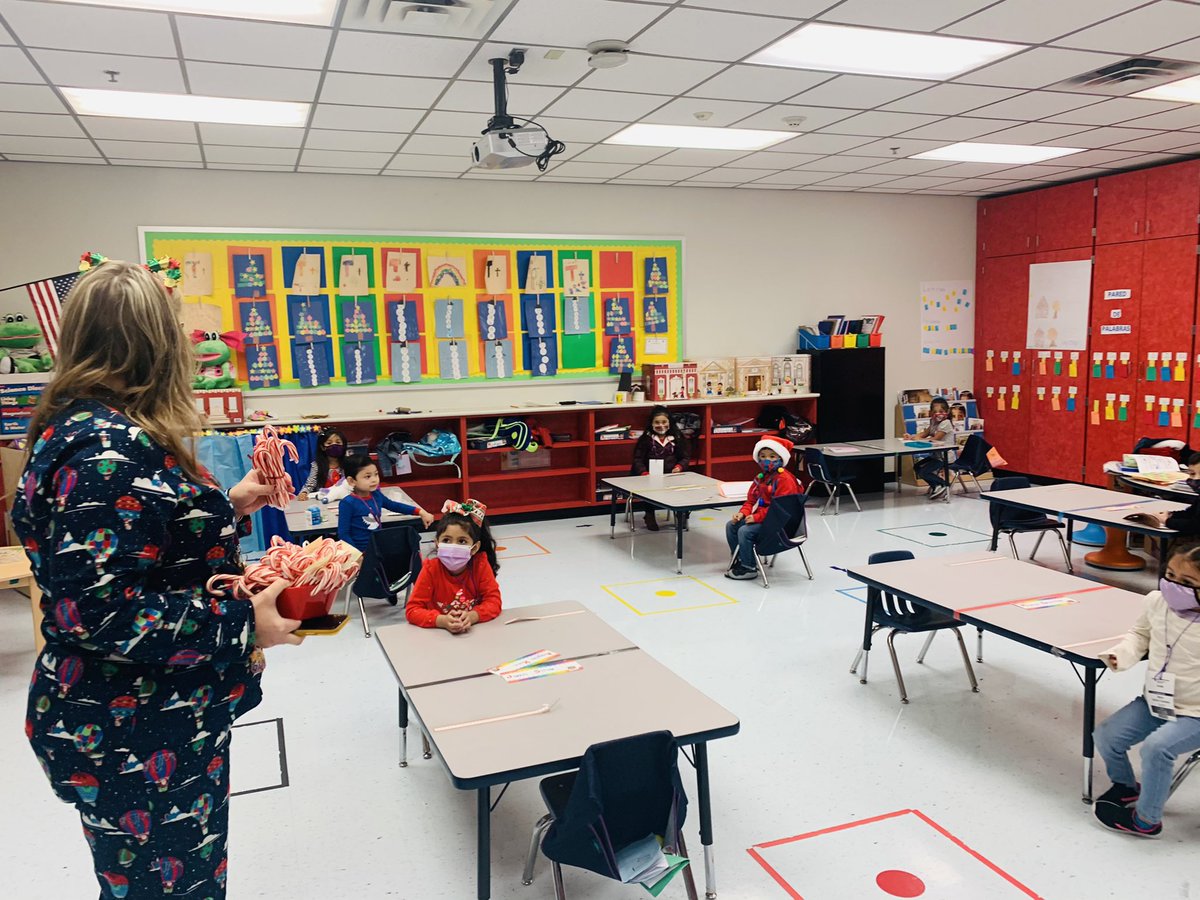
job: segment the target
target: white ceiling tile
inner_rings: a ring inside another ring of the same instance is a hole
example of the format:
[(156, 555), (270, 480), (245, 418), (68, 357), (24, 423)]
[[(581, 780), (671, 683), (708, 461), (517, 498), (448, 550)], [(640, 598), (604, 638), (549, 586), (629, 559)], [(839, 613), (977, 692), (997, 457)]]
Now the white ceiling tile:
[(472, 41), (350, 31), (338, 32), (329, 68), (333, 70), (374, 74), (415, 75), (430, 77), (448, 77), (454, 75), (477, 46)]
[(1192, 132), (1175, 132), (1158, 134), (1139, 138), (1131, 141), (1110, 145), (1113, 150), (1125, 150), (1143, 152), (1153, 152), (1174, 151), (1179, 148), (1196, 144), (1200, 134)]
[[(140, 91), (182, 93), (186, 91), (180, 62), (176, 59), (167, 59), (52, 50), (32, 50), (33, 55), (52, 83), (63, 86)], [(117, 82), (113, 84), (106, 70), (118, 71)]]
[(603, 184), (607, 179), (598, 177), (594, 178), (590, 177), (562, 176), (555, 174), (552, 172), (538, 178), (538, 182), (555, 182), (581, 184)]
[(1155, 136), (1156, 132), (1144, 129), (1108, 127), (1080, 131), (1069, 137), (1065, 146), (1088, 148), (1104, 148), (1131, 141)]
[(1106, 170), (1082, 170), (1074, 166), (1034, 165), (1012, 167), (1004, 170), (1003, 177), (1007, 178), (1025, 180), (1049, 180), (1058, 177), (1069, 177), (1081, 174), (1092, 174), (1096, 172), (1102, 172)]
[(1035, 120), (1099, 102), (1098, 98), (1091, 95), (1049, 91), (1031, 91), (1027, 93), (973, 110), (970, 116), (1003, 119)]
[(660, 165), (656, 163), (641, 166), (628, 173), (636, 178), (679, 180), (694, 177), (708, 170), (711, 167), (693, 166)]
[(791, 170), (763, 176), (755, 180), (756, 184), (792, 185), (805, 185), (823, 181), (829, 178), (830, 174), (826, 172), (795, 170)]
[(726, 181), (716, 182), (708, 182), (704, 179), (700, 178), (688, 179), (675, 185), (675, 187), (682, 188), (717, 189), (731, 189), (739, 186), (742, 182), (730, 182)]
[(2, 24), (0, 24), (0, 45), (11, 45), (15, 44), (15, 40), (7, 28)]
[(844, 151), (844, 155), (889, 158), (900, 158), (909, 157), (919, 153), (945, 146), (945, 142), (916, 139), (905, 137), (892, 137), (871, 142)]
[(890, 103), (881, 108), (889, 111), (954, 115), (1018, 95), (1018, 90), (977, 85), (943, 83)]
[(493, 34), (493, 40), (517, 42), (520, 47), (530, 43), (553, 46), (558, 45), (581, 47), (599, 38), (628, 41), (664, 12), (662, 8), (601, 0), (572, 0), (568, 5), (556, 0), (522, 0), (512, 8)]
[(872, 111), (859, 114), (826, 127), (823, 131), (833, 133), (850, 135), (885, 136), (896, 134), (937, 121), (939, 116), (905, 113)]
[(725, 167), (702, 172), (688, 179), (688, 181), (730, 184), (739, 184), (756, 176), (756, 170), (738, 170)]
[(798, 26), (795, 20), (677, 7), (667, 13), (633, 42), (632, 49), (641, 52), (686, 58), (736, 62), (766, 46)]
[(977, 179), (966, 179), (947, 185), (947, 189), (952, 189), (959, 192), (972, 191), (980, 191), (986, 194), (995, 193), (999, 193), (1002, 186), (1008, 183), (1006, 180), (999, 180)]
[(1020, 125), (1020, 122), (1011, 120), (976, 119), (961, 117), (951, 117), (905, 132), (905, 136), (918, 138), (951, 142), (964, 141), (983, 136), (1003, 129)]
[[(1174, 155), (1196, 155), (1200, 154), (1200, 142), (1179, 146), (1172, 149), (1171, 153)], [(1200, 137), (1200, 135), (1193, 135), (1193, 138)]]
[(369, 176), (375, 174), (373, 169), (349, 167), (325, 166), (299, 166), (298, 171), (303, 173), (324, 174), (335, 174), (361, 176)]
[(725, 168), (763, 169), (777, 170), (787, 169), (813, 162), (824, 157), (817, 154), (791, 153), (759, 151), (728, 162), (724, 164)]
[(206, 168), (216, 170), (236, 170), (253, 171), (276, 172), (293, 172), (295, 168), (294, 165), (286, 164), (279, 164), (275, 165), (269, 164), (243, 163), (234, 164), (224, 163), (214, 163), (209, 157)]
[(917, 3), (896, 2), (896, 0), (846, 0), (817, 18), (826, 21), (883, 28), (892, 28), (913, 31), (935, 31), (996, 1), (994, 0), (923, 0)]
[(320, 73), (316, 71), (255, 66), (242, 66), (230, 64), (187, 61), (186, 66), (192, 93), (216, 96), (254, 99), (309, 102), (313, 100), (319, 83)]
[(66, 6), (56, 3), (34, 2), (9, 2), (4, 5), (3, 13), (9, 25), (26, 46), (68, 50), (87, 50), (109, 53), (175, 57), (175, 46), (168, 16), (161, 13), (113, 9), (90, 6)]
[(839, 175), (820, 182), (821, 186), (864, 187), (877, 185), (893, 181), (892, 176), (884, 175), (867, 175), (860, 173), (853, 173)]
[(1038, 47), (958, 77), (956, 82), (1018, 88), (1040, 88), (1121, 60), (1122, 56), (1048, 47)]
[(461, 136), (453, 136), (418, 134), (412, 134), (404, 144), (402, 149), (404, 153), (450, 156), (458, 156), (469, 152), (470, 146), (470, 141), (465, 141)]
[(81, 122), (91, 136), (96, 139), (195, 143), (197, 139), (196, 125), (190, 122), (86, 116), (81, 118)]
[(32, 112), (63, 113), (68, 111), (51, 88), (44, 85), (0, 84), (0, 109), (12, 112)]
[(802, 93), (792, 99), (796, 103), (807, 105), (867, 109), (886, 104), (934, 85), (935, 82), (906, 79), (856, 75), (841, 75)]
[[(481, 129), (494, 109), (494, 98), (493, 85), (489, 83), (458, 80), (450, 85), (437, 103), (435, 109), (477, 113), (482, 116)], [(508, 86), (508, 112), (514, 116), (532, 118), (563, 93), (563, 89), (559, 87), (527, 85), (510, 82)]]
[(455, 179), (461, 176), (448, 172), (432, 172), (389, 170), (385, 170), (381, 174), (388, 176), (408, 177), (417, 178), (432, 178)]
[[(1058, 39), (1055, 44), (1077, 48), (1126, 54), (1142, 54), (1179, 42), (1180, 38), (1194, 38), (1200, 35), (1200, 12), (1194, 4), (1169, 0), (1159, 1)], [(1091, 0), (1088, 5), (1090, 13)]]
[(819, 154), (833, 154), (842, 152), (871, 142), (867, 137), (820, 133), (814, 134), (803, 134), (768, 148), (766, 152), (795, 152)]
[(210, 163), (235, 164), (247, 163), (293, 167), (299, 154), (296, 148), (241, 146), (222, 146), (205, 143), (205, 158)]
[(674, 183), (669, 181), (646, 179), (627, 179), (622, 177), (611, 181), (612, 184), (626, 185), (653, 186), (668, 186)]
[(1181, 161), (1189, 150), (1183, 146), (1175, 151), (1168, 153), (1148, 153), (1142, 154), (1130, 161), (1129, 166), (1140, 168), (1158, 163), (1165, 163)]
[[(939, 170), (946, 169), (948, 164), (944, 161), (935, 160), (899, 159), (884, 162), (861, 170), (866, 173), (873, 174), (891, 174), (895, 176), (905, 176), (926, 174)], [(860, 164), (865, 160), (859, 159)]]
[(1047, 2), (1043, 0), (1006, 0), (944, 29), (949, 34), (998, 40), (1031, 43), (1042, 43), (1143, 4), (1147, 0), (1087, 0), (1083, 2)]
[(280, 148), (299, 148), (304, 136), (304, 129), (267, 126), (251, 126), (203, 123), (199, 126), (204, 143), (255, 147)]
[(30, 154), (10, 154), (6, 154), (7, 161), (14, 162), (39, 162), (65, 164), (76, 164), (107, 165), (107, 161), (101, 157), (88, 157), (54, 156)]
[[(557, 47), (535, 46), (529, 43), (525, 62), (515, 79), (523, 84), (534, 84), (567, 86), (573, 84), (585, 75), (592, 71), (587, 64), (588, 55), (585, 50)], [(493, 43), (486, 43), (474, 54), (460, 77), (485, 81), (490, 80), (493, 72), (488, 60), (506, 56), (514, 46), (510, 43)], [(550, 51), (556, 58), (549, 59), (545, 56)]]
[(603, 163), (570, 161), (553, 166), (553, 170), (556, 177), (572, 177), (605, 179), (615, 177), (634, 169), (636, 165), (629, 163)]
[(0, 82), (44, 84), (44, 80), (29, 60), (24, 50), (18, 47), (2, 46), (0, 50)]
[(587, 88), (645, 93), (670, 94), (683, 94), (725, 67), (720, 63), (700, 60), (680, 59), (632, 54), (625, 65), (617, 68), (592, 70), (582, 85)]
[(397, 155), (388, 168), (410, 171), (462, 172), (470, 166), (470, 162), (465, 152), (455, 156), (437, 155), (427, 155), (411, 153), (402, 153)]
[[(710, 127), (723, 127), (735, 124), (742, 125), (740, 120), (766, 109), (765, 104), (740, 101), (705, 99), (690, 97), (683, 97), (671, 101), (645, 115), (644, 121), (654, 123), (678, 125), (700, 125)], [(697, 118), (698, 113), (708, 113), (712, 115), (702, 120)]]
[(739, 185), (737, 189), (772, 190), (797, 190), (796, 186), (787, 184), (767, 183), (756, 182)]
[[(1152, 115), (1124, 121), (1122, 124), (1132, 127), (1155, 129), (1193, 129), (1200, 128), (1200, 104), (1189, 104), (1180, 108), (1166, 112), (1156, 113)], [(1133, 101), (1126, 102), (1148, 103), (1152, 101)]]
[(568, 144), (575, 143), (596, 143), (605, 139), (625, 127), (624, 123), (548, 116), (538, 118), (538, 123), (547, 129), (551, 136)]
[[(0, 112), (0, 134), (69, 137), (85, 137), (84, 133), (73, 117), (66, 115)], [(1195, 140), (1197, 136), (1192, 134), (1191, 138)]]
[(802, 19), (809, 18), (830, 6), (831, 0), (739, 0), (732, 4), (727, 0), (684, 0), (683, 6), (698, 7), (726, 11), (733, 7), (740, 12)]
[(797, 168), (808, 171), (832, 173), (837, 172), (855, 172), (874, 167), (880, 160), (866, 157), (838, 156), (828, 156), (818, 160), (803, 164)]
[(1200, 62), (1200, 38), (1187, 41), (1160, 49), (1156, 55), (1166, 58), (1196, 62)]
[(632, 95), (618, 92), (598, 91), (578, 88), (568, 91), (546, 109), (546, 113), (554, 116), (604, 120), (625, 123), (636, 121), (672, 98), (666, 96), (643, 94)]
[(938, 177), (977, 178), (990, 178), (999, 177), (1009, 180), (1007, 175), (998, 174), (1004, 172), (1014, 167), (1008, 164), (970, 163), (954, 163), (938, 171)]
[(688, 92), (691, 96), (708, 97), (722, 99), (778, 102), (809, 89), (834, 77), (832, 73), (808, 71), (797, 69), (750, 65), (734, 65)]
[[(302, 166), (317, 166), (362, 169), (381, 169), (391, 158), (392, 154), (385, 152), (354, 152), (337, 150), (307, 149), (303, 150), (300, 162)], [(468, 164), (465, 155), (462, 164), (464, 170)]]
[(852, 192), (859, 189), (854, 186), (847, 185), (845, 186), (839, 186), (823, 184), (818, 184), (800, 188), (800, 190), (814, 192)]
[(532, 175), (527, 170), (519, 169), (510, 169), (508, 170), (482, 171), (473, 171), (462, 174), (463, 180), (488, 180), (511, 181), (532, 181), (540, 175), (535, 168)]
[(1086, 130), (1077, 125), (1062, 125), (1044, 122), (1032, 122), (993, 132), (986, 134), (986, 143), (1035, 144), (1057, 141), (1058, 146), (1076, 147), (1081, 145), (1074, 143), (1074, 134)]
[(607, 145), (599, 144), (580, 151), (574, 158), (582, 162), (613, 163), (627, 163), (633, 165), (638, 165), (652, 161), (671, 152), (668, 148), (654, 147), (644, 147), (620, 145)]
[(32, 154), (62, 156), (77, 156), (84, 157), (101, 155), (90, 140), (77, 138), (7, 135), (0, 135), (0, 153)]
[(316, 105), (312, 122), (313, 128), (361, 131), (378, 131), (398, 133), (407, 133), (416, 126), (421, 117), (421, 112), (413, 109), (340, 105), (325, 103)]
[[(858, 114), (860, 110), (786, 104), (779, 104), (766, 109), (738, 122), (738, 127), (786, 131), (809, 132), (832, 124)], [(789, 126), (782, 120), (801, 116), (805, 120), (798, 126)]]
[(323, 103), (427, 109), (434, 101), (446, 86), (445, 80), (350, 73), (328, 72), (322, 86), (320, 99)]
[(144, 159), (197, 161), (201, 160), (200, 149), (196, 143), (160, 142), (121, 140), (102, 140), (97, 142), (102, 152), (111, 159)]
[(179, 32), (183, 55), (187, 59), (284, 67), (319, 69), (323, 68), (333, 33), (331, 29), (278, 23), (267, 23), (236, 19), (221, 19), (196, 16), (177, 16), (176, 21)]
[(167, 160), (162, 160), (146, 158), (110, 158), (110, 162), (116, 166), (163, 168), (179, 168), (200, 169), (204, 167), (203, 163), (199, 161)]
[[(656, 164), (691, 166), (721, 166), (745, 156), (745, 151), (737, 151), (689, 148), (675, 149), (663, 157), (656, 159)], [(1191, 135), (1192, 140), (1200, 139), (1198, 135)]]
[(399, 134), (362, 131), (327, 130), (314, 128), (310, 130), (305, 142), (305, 148), (335, 150), (378, 151), (392, 153), (398, 149), (404, 136)]
[(1083, 166), (1093, 166), (1111, 168), (1124, 168), (1134, 164), (1132, 160), (1138, 155), (1128, 151), (1110, 150), (1087, 150), (1081, 153), (1072, 155), (1068, 158), (1074, 165)]
[[(1098, 126), (1115, 124), (1148, 116), (1155, 120), (1160, 113), (1170, 116), (1177, 112), (1189, 112), (1191, 117), (1180, 117), (1180, 121), (1192, 121), (1200, 124), (1200, 107), (1180, 110), (1177, 104), (1134, 98), (1112, 98), (1077, 109), (1046, 117), (1047, 121), (1074, 124)], [(1151, 123), (1137, 124), (1136, 127), (1158, 127), (1173, 128), (1186, 126)]]
[[(916, 190), (928, 188), (944, 188), (958, 179), (952, 177), (922, 176), (907, 176), (885, 183), (884, 187), (895, 190)], [(862, 173), (863, 176), (870, 176), (878, 173), (867, 173)]]

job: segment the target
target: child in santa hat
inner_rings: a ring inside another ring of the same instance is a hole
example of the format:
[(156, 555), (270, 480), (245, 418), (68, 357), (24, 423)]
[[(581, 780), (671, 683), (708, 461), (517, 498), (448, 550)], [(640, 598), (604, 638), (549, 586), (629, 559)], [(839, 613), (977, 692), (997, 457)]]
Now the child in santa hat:
[(753, 457), (761, 470), (752, 484), (745, 502), (727, 523), (726, 534), (731, 552), (738, 551), (725, 577), (738, 580), (750, 580), (758, 577), (754, 548), (762, 523), (774, 498), (779, 496), (801, 493), (799, 482), (786, 468), (791, 458), (792, 442), (782, 437), (763, 437), (754, 447)]

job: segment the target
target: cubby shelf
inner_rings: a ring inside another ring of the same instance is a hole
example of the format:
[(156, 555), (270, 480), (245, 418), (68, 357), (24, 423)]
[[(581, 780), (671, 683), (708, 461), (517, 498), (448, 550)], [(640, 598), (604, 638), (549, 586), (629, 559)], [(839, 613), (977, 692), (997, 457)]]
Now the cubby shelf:
[(578, 467), (562, 469), (549, 467), (536, 469), (478, 475), (471, 476), (469, 481), (478, 483), (553, 477), (566, 477), (587, 474), (592, 470), (586, 467)]

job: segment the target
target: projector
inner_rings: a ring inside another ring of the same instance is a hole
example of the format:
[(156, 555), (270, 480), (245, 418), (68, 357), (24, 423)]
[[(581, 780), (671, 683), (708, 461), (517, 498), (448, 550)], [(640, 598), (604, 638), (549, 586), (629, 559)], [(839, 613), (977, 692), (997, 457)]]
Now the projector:
[(472, 146), (471, 157), (475, 167), (485, 169), (506, 169), (532, 165), (545, 150), (549, 141), (545, 131), (539, 127), (515, 127), (489, 130)]

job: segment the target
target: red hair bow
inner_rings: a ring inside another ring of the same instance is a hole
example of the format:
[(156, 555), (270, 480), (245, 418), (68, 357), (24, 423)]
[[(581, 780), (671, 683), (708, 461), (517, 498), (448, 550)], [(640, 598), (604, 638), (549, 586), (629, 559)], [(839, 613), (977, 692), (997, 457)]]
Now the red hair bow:
[(239, 331), (231, 331), (217, 334), (203, 331), (198, 329), (193, 331), (191, 336), (194, 344), (209, 338), (210, 335), (214, 338), (221, 341), (236, 352), (243, 352), (245, 345), (246, 333)]

